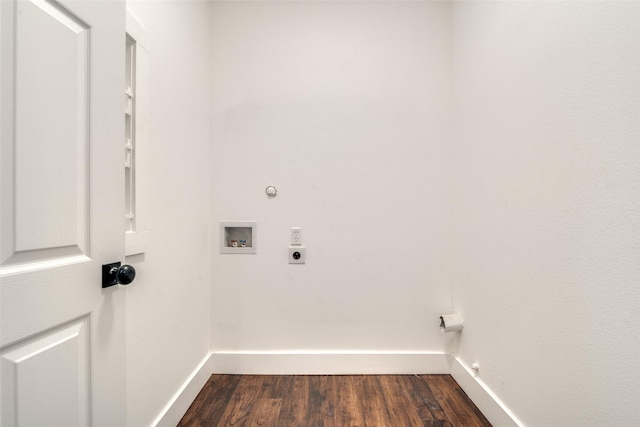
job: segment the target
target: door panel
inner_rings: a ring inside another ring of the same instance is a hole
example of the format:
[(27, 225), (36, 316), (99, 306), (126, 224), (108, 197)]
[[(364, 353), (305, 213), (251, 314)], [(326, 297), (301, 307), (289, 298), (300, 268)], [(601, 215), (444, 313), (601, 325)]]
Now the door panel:
[(102, 290), (101, 285), (101, 265), (124, 260), (122, 141), (124, 133), (122, 114), (122, 91), (124, 80), (125, 7), (123, 1), (27, 0), (0, 0), (0, 363), (0, 422), (2, 426), (64, 426), (73, 425), (126, 426), (124, 347), (125, 292), (116, 286)]
[(10, 404), (6, 405), (7, 412), (4, 416), (3, 425), (62, 426), (90, 426), (89, 387), (89, 363), (88, 318), (85, 317), (58, 328), (37, 335), (2, 351), (3, 395), (9, 396)]
[[(89, 27), (59, 4), (41, 0), (22, 3), (20, 19), (16, 29), (17, 49), (15, 83), (16, 90), (15, 153), (15, 248), (14, 259), (9, 258), (6, 262), (18, 262), (28, 256), (29, 261), (61, 255), (57, 249), (72, 248), (79, 254), (86, 250), (87, 234), (88, 185), (89, 75)], [(42, 183), (55, 183), (55, 191)], [(33, 125), (33, 117), (37, 117), (38, 126)]]

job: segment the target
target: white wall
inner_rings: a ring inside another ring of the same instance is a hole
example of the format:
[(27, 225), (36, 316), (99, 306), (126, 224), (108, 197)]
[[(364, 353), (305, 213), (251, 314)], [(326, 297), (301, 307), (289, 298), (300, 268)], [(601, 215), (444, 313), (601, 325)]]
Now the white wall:
[[(212, 231), (212, 348), (219, 352), (280, 351), (444, 351), (448, 343), (438, 330), (438, 314), (451, 308), (448, 254), (450, 58), (450, 4), (443, 2), (214, 2), (212, 9)], [(217, 248), (219, 220), (257, 220), (259, 240), (257, 255), (220, 255)], [(289, 227), (302, 226), (307, 265), (287, 265)], [(268, 184), (278, 186), (278, 197), (269, 201), (263, 191)]]
[(639, 338), (640, 260), (640, 2), (455, 2), (453, 13), (454, 91), (455, 216), (454, 303), (464, 314), (466, 320), (458, 355), (466, 365), (479, 361), (479, 376), (527, 426), (591, 426), (640, 425)]
[[(133, 260), (141, 277), (128, 292), (129, 414), (132, 426), (148, 424), (212, 346), (215, 351), (234, 353), (368, 350), (375, 353), (398, 350), (443, 352), (457, 347), (437, 330), (437, 315), (454, 307), (461, 310), (466, 320), (458, 351), (462, 364), (480, 363), (479, 378), (527, 425), (638, 425), (638, 325), (640, 228), (639, 205), (640, 114), (639, 2), (456, 2), (434, 2), (282, 2), (134, 2), (131, 6), (150, 33), (152, 95), (149, 171), (150, 241), (146, 256)], [(257, 220), (259, 242), (258, 255), (220, 255), (217, 249), (219, 220)], [(302, 267), (285, 263), (290, 226), (302, 226), (309, 262)], [(264, 194), (265, 185), (277, 185), (280, 195), (269, 201)], [(450, 114), (453, 75), (453, 121)]]
[(209, 351), (209, 295), (210, 289), (208, 235), (209, 218), (208, 214), (209, 90), (209, 6), (208, 2), (174, 1), (129, 1), (128, 7), (146, 28), (149, 50), (149, 95), (147, 115), (149, 138), (141, 143), (138, 161), (141, 168), (138, 193), (143, 227), (148, 230), (147, 250), (143, 256), (134, 256), (127, 259), (139, 271), (136, 280), (127, 290), (128, 412), (129, 426), (150, 425)]

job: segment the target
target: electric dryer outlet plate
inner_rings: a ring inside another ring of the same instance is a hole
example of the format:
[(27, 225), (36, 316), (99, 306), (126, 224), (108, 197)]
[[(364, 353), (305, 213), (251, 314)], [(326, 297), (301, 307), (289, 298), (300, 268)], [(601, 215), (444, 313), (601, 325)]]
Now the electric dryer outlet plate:
[(290, 246), (288, 250), (288, 260), (289, 264), (305, 264), (306, 260), (306, 248), (303, 246)]

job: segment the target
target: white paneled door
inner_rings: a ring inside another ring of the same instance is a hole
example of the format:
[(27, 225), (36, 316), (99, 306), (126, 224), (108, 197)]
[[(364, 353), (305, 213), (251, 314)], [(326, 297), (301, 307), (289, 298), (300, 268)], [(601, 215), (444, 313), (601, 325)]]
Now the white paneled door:
[(101, 265), (124, 260), (122, 144), (124, 129), (122, 117), (124, 77), (125, 11), (124, 1), (18, 0), (0, 0), (0, 227), (0, 418), (2, 427), (21, 426), (126, 426), (125, 387), (124, 290), (114, 286), (103, 290), (101, 286)]

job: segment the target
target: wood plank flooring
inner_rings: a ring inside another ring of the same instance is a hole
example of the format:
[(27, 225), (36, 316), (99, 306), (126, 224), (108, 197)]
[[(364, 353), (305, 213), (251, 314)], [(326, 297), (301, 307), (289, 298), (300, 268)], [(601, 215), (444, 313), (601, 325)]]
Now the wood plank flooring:
[(334, 427), (348, 426), (353, 427), (455, 426), (474, 427), (491, 426), (450, 375), (363, 375), (325, 376), (212, 375), (178, 425), (182, 427), (202, 426), (211, 427), (219, 426)]

